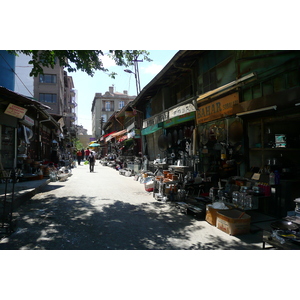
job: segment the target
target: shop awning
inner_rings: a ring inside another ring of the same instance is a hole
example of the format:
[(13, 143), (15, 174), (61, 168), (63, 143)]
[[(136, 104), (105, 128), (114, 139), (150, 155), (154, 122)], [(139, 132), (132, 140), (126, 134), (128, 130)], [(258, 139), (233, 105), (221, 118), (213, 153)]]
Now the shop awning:
[(126, 134), (122, 136), (118, 139), (118, 142), (121, 142), (128, 139), (128, 135)]
[(111, 132), (102, 136), (100, 139), (100, 141), (102, 141), (107, 137), (116, 132), (117, 131), (112, 131), (114, 132)]
[(237, 86), (245, 81), (252, 79), (252, 80), (255, 79), (256, 75), (255, 73), (251, 73), (241, 78), (224, 85), (213, 90), (207, 92), (201, 95), (197, 98), (197, 103), (199, 103), (211, 96), (215, 95), (215, 94), (227, 91), (228, 89), (237, 87)]
[(146, 128), (142, 129), (142, 135), (147, 135), (153, 133), (162, 128), (163, 122), (161, 122), (161, 123), (149, 126)]
[(195, 119), (195, 112), (191, 112), (189, 113), (172, 118), (164, 122), (164, 128), (167, 128), (175, 125), (178, 124), (185, 122), (190, 121)]
[(118, 132), (113, 133), (108, 137), (106, 138), (106, 142), (112, 139), (113, 138), (118, 137), (116, 136), (120, 136), (127, 132), (127, 129), (123, 129), (125, 130), (122, 130)]

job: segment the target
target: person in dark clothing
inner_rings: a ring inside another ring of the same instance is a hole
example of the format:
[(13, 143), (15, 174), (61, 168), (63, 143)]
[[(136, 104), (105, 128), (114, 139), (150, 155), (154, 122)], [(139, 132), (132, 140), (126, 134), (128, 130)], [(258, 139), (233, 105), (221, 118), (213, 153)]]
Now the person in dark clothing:
[(82, 161), (83, 161), (85, 156), (85, 152), (83, 148), (81, 151), (82, 155)]
[(95, 157), (93, 152), (91, 152), (88, 158), (89, 164), (90, 173), (91, 172), (95, 171), (94, 170), (95, 161)]

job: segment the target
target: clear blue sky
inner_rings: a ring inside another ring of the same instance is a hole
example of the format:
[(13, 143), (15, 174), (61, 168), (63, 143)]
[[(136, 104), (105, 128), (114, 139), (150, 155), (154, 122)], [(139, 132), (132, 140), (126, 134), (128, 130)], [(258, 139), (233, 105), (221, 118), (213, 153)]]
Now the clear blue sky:
[[(134, 74), (131, 74), (124, 72), (124, 67), (116, 66), (109, 58), (104, 58), (104, 66), (110, 70), (118, 73), (115, 79), (110, 78), (108, 75), (102, 72), (98, 72), (92, 77), (91, 77), (84, 73), (79, 71), (68, 74), (72, 76), (75, 88), (77, 90), (78, 114), (78, 125), (81, 125), (88, 130), (88, 134), (91, 134), (92, 123), (91, 120), (91, 108), (92, 102), (96, 93), (104, 93), (109, 90), (109, 86), (114, 85), (115, 91), (123, 93), (124, 90), (127, 90), (129, 95), (136, 95), (136, 86)], [(151, 62), (144, 61), (139, 63), (140, 84), (142, 89), (149, 83), (172, 58), (179, 50), (148, 50), (150, 53)], [(130, 67), (131, 70), (134, 71), (134, 67)]]

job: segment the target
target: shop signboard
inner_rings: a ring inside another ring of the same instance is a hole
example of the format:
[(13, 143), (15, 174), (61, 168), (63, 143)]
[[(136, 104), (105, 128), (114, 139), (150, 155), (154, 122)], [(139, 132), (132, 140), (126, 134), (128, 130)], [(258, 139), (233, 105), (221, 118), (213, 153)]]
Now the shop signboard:
[(28, 110), (24, 108), (10, 103), (6, 109), (4, 113), (20, 119), (23, 119), (24, 116), (27, 111)]
[(21, 121), (24, 125), (28, 126), (32, 126), (30, 127), (34, 126), (34, 120), (26, 115), (24, 115), (24, 117), (22, 121)]
[(239, 94), (237, 93), (233, 93), (235, 94), (232, 94), (217, 100), (209, 103), (205, 105), (201, 106), (197, 109), (196, 116), (197, 124), (205, 123), (211, 121), (229, 116), (233, 114), (233, 106), (239, 103)]
[(167, 110), (166, 112), (161, 113), (155, 116), (150, 118), (143, 121), (143, 127), (144, 129), (151, 126), (154, 126), (166, 120), (168, 120), (169, 116), (168, 118), (169, 114)]
[(195, 111), (195, 107), (190, 103), (188, 103), (188, 104), (180, 106), (170, 110), (169, 113), (169, 119), (189, 113)]

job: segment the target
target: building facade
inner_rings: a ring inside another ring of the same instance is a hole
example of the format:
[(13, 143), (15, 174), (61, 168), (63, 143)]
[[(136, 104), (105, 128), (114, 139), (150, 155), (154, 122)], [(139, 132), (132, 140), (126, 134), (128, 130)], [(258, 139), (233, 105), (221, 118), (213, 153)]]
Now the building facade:
[(92, 114), (92, 136), (97, 139), (102, 136), (103, 129), (106, 124), (111, 116), (112, 116), (114, 112), (119, 111), (124, 107), (131, 101), (135, 99), (135, 96), (129, 96), (126, 90), (122, 92), (124, 93), (115, 92), (113, 86), (110, 86), (108, 91), (103, 95), (100, 93), (96, 93), (93, 101), (91, 110)]
[[(131, 105), (144, 114), (142, 131), (143, 141), (143, 152), (153, 162), (158, 156), (166, 158), (167, 164), (188, 167), (196, 174), (201, 174), (207, 188), (217, 187), (219, 182), (227, 182), (228, 186), (234, 187), (247, 182), (259, 186), (261, 195), (257, 203), (259, 211), (276, 216), (284, 216), (296, 206), (292, 199), (299, 197), (300, 168), (299, 152), (300, 148), (299, 130), (300, 110), (300, 82), (299, 77), (300, 51), (255, 50), (194, 51), (179, 51), (165, 67), (141, 92)], [(242, 178), (242, 181), (231, 181), (231, 178)], [(273, 175), (275, 182), (270, 181)]]
[(53, 68), (43, 67), (44, 73), (34, 77), (34, 98), (51, 108), (50, 114), (61, 124), (61, 130), (62, 136), (65, 140), (66, 143), (71, 143), (72, 138), (76, 138), (76, 129), (75, 125), (77, 120), (76, 113), (77, 102), (76, 101), (76, 90), (74, 89), (74, 85), (72, 77), (68, 75), (66, 71), (57, 62)]

